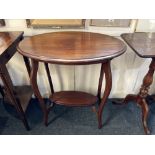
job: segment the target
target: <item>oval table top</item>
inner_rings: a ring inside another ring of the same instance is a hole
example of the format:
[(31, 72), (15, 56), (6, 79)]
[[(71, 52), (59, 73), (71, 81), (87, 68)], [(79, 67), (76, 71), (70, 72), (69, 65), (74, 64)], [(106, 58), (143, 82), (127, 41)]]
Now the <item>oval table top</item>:
[(126, 51), (126, 45), (120, 40), (111, 36), (106, 35), (97, 33), (85, 32), (66, 31), (64, 32), (59, 32), (47, 33), (25, 38), (23, 41), (21, 41), (18, 47), (18, 51), (23, 55), (36, 60), (41, 61), (52, 63), (61, 64), (85, 64), (98, 63), (103, 61), (107, 59), (111, 59), (118, 56), (122, 54)]

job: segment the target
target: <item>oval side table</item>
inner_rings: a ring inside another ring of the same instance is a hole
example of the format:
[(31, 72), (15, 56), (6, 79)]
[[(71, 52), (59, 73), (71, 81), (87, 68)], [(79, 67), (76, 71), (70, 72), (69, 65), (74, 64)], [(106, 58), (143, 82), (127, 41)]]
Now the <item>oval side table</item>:
[[(112, 77), (111, 72), (110, 61), (114, 58), (122, 54), (126, 51), (126, 45), (120, 40), (110, 36), (102, 34), (86, 32), (79, 32), (70, 31), (66, 32), (58, 32), (42, 34), (26, 38), (19, 44), (18, 49), (19, 53), (20, 53), (26, 57), (31, 59), (32, 67), (30, 71), (31, 73), (30, 81), (36, 97), (38, 98), (44, 115), (44, 121), (45, 125), (48, 125), (48, 114), (52, 106), (47, 106), (44, 101), (42, 97), (38, 88), (37, 81), (37, 76), (38, 66), (39, 62), (44, 62), (49, 82), (51, 90), (51, 94), (50, 98), (53, 103), (61, 105), (70, 106), (92, 106), (99, 101), (99, 107), (97, 111), (98, 117), (98, 127), (101, 128), (102, 126), (102, 114), (103, 108), (110, 93), (112, 85)], [(48, 63), (54, 64), (73, 65), (83, 65), (101, 63), (101, 68), (98, 87), (98, 91), (96, 96), (88, 93), (77, 91), (66, 91), (54, 92), (52, 81), (49, 70)], [(103, 97), (101, 99), (101, 92), (103, 77), (104, 73), (105, 75), (106, 83)], [(28, 59), (27, 62), (30, 66)]]

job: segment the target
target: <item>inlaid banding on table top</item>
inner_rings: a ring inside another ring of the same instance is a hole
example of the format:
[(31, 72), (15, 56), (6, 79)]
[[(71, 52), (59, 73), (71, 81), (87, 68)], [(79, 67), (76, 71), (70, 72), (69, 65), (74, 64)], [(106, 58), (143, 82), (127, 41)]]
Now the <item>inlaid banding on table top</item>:
[(22, 54), (31, 58), (54, 63), (59, 62), (69, 63), (82, 62), (93, 62), (111, 58), (118, 56), (124, 53), (126, 49), (126, 45), (120, 40), (116, 38), (107, 35), (95, 33), (85, 32), (78, 32), (70, 31), (68, 32), (60, 32), (48, 33), (29, 37), (25, 39), (19, 44), (18, 51)]
[(126, 42), (133, 50), (137, 54), (141, 57), (146, 58), (155, 58), (155, 33), (139, 32), (135, 32), (137, 33), (126, 33), (121, 35), (121, 36)]

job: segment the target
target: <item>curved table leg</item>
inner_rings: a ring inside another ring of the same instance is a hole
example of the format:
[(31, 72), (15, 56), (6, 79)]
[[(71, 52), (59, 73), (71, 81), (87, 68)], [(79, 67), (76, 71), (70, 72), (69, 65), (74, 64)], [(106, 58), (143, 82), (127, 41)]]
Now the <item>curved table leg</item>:
[(152, 59), (151, 64), (150, 64), (148, 73), (146, 74), (143, 80), (143, 83), (141, 87), (140, 91), (137, 96), (137, 103), (141, 106), (142, 112), (142, 120), (145, 133), (148, 134), (150, 133), (150, 131), (147, 125), (147, 119), (149, 110), (148, 105), (146, 101), (146, 97), (147, 97), (150, 86), (152, 84), (153, 80), (153, 76), (155, 69), (155, 59)]
[(31, 84), (35, 95), (38, 99), (43, 112), (44, 118), (44, 123), (47, 127), (48, 123), (48, 110), (44, 101), (40, 93), (37, 83), (37, 76), (38, 66), (39, 62), (33, 59), (31, 59), (32, 61), (32, 68), (30, 78)]
[(104, 94), (102, 100), (101, 98), (101, 102), (99, 106), (98, 113), (98, 128), (101, 128), (102, 126), (102, 114), (104, 106), (109, 95), (111, 90), (112, 84), (112, 77), (111, 73), (110, 60), (108, 61), (104, 64), (102, 69), (104, 70), (106, 83)]
[(147, 124), (147, 121), (149, 109), (148, 105), (145, 99), (143, 99), (139, 98), (137, 101), (137, 103), (141, 106), (142, 112), (142, 121), (145, 133), (148, 134), (150, 134), (150, 131)]
[(136, 101), (137, 99), (137, 95), (132, 94), (128, 94), (125, 98), (123, 102), (125, 104), (126, 104), (131, 101)]
[(130, 101), (136, 101), (137, 104), (141, 107), (142, 111), (142, 120), (145, 133), (148, 134), (150, 133), (150, 131), (147, 125), (147, 120), (149, 109), (148, 105), (146, 101), (146, 97), (147, 97), (150, 86), (152, 84), (153, 80), (153, 76), (155, 69), (155, 59), (152, 59), (151, 64), (150, 64), (148, 73), (146, 74), (143, 80), (143, 83), (138, 94), (136, 95), (131, 94), (127, 95), (122, 104), (124, 103), (124, 104), (129, 102)]
[(124, 99), (123, 101), (112, 101), (113, 104), (118, 105), (122, 105), (126, 104), (131, 101), (135, 101), (136, 103), (137, 99), (137, 95), (132, 94), (128, 94)]

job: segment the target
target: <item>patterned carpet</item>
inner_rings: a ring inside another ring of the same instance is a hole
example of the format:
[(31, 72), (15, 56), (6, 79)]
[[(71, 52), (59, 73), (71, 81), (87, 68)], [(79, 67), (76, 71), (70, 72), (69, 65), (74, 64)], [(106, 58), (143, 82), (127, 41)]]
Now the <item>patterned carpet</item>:
[[(144, 133), (141, 121), (141, 111), (139, 107), (134, 103), (130, 103), (126, 105), (121, 106), (112, 104), (112, 99), (107, 102), (103, 112), (103, 125), (102, 129), (98, 129), (97, 125), (97, 118), (95, 114), (90, 107), (66, 108), (68, 107), (60, 106), (56, 105), (51, 111), (49, 115), (49, 121), (50, 123), (48, 127), (45, 127), (42, 121), (42, 113), (40, 108), (36, 99), (31, 99), (29, 106), (26, 113), (31, 130), (30, 131), (26, 131), (21, 121), (19, 120), (15, 110), (13, 107), (7, 104), (3, 104), (1, 99), (0, 102), (0, 134), (5, 135), (36, 135), (86, 135), (140, 135), (144, 134)], [(151, 134), (155, 134), (155, 104), (153, 100), (149, 97), (148, 99), (150, 110), (148, 121), (149, 126), (151, 130)]]

